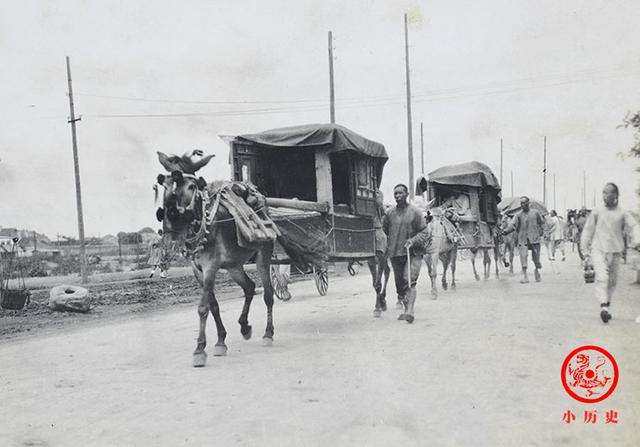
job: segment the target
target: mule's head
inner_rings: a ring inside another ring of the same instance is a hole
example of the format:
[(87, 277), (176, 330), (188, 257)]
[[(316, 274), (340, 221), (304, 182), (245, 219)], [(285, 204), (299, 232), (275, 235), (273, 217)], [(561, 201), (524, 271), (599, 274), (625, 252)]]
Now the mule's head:
[(191, 174), (187, 174), (175, 169), (168, 177), (160, 173), (157, 178), (157, 183), (163, 187), (163, 195), (162, 206), (157, 208), (156, 215), (157, 219), (163, 223), (164, 232), (173, 240), (182, 239), (191, 230), (196, 232), (203, 217), (203, 191), (206, 186), (206, 181), (201, 177), (197, 177)]

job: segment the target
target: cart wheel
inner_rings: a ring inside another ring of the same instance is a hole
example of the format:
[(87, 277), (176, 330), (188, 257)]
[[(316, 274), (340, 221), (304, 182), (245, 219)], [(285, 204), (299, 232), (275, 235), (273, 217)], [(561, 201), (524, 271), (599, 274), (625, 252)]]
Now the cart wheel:
[(313, 269), (314, 278), (316, 285), (318, 291), (321, 296), (326, 296), (328, 289), (329, 282), (328, 281), (328, 269), (325, 267), (318, 267), (314, 266)]
[(270, 265), (270, 279), (274, 294), (279, 300), (286, 301), (290, 300), (292, 296), (288, 290), (288, 286), (289, 280), (288, 275), (280, 273), (279, 265)]
[(357, 261), (350, 261), (347, 267), (348, 273), (352, 276), (358, 275), (360, 267), (360, 263)]

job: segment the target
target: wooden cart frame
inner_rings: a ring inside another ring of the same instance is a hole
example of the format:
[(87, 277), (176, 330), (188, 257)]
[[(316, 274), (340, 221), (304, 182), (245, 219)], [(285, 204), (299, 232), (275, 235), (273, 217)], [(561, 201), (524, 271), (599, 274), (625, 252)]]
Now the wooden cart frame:
[[(328, 262), (366, 259), (375, 256), (375, 239), (374, 218), (376, 211), (376, 191), (380, 186), (384, 165), (389, 157), (382, 144), (367, 139), (342, 126), (331, 124), (320, 124), (289, 127), (226, 138), (230, 145), (230, 157), (233, 180), (253, 183), (266, 196), (273, 220), (280, 226), (291, 225), (308, 232), (310, 238), (321, 239), (328, 247)], [(319, 293), (323, 295), (328, 292), (327, 264), (313, 266), (312, 270)], [(272, 272), (272, 281), (277, 298), (287, 299), (286, 284), (274, 268)], [(288, 264), (290, 260), (282, 248), (276, 243), (272, 264)]]

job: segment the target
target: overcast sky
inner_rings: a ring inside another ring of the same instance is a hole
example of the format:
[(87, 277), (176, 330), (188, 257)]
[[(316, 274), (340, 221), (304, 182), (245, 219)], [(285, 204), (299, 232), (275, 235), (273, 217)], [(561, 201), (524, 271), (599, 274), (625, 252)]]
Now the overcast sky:
[(2, 57), (0, 100), (0, 222), (1, 226), (33, 229), (55, 238), (55, 234), (77, 235), (77, 227), (65, 60), (70, 55), (78, 126), (85, 232), (89, 237), (155, 226), (152, 185), (161, 168), (154, 152), (180, 153), (196, 148), (218, 155), (201, 173), (209, 180), (229, 178), (228, 147), (217, 135), (257, 132), (271, 128), (329, 121), (327, 31), (334, 33), (337, 122), (385, 145), (390, 155), (382, 187), (389, 198), (393, 184), (408, 181), (403, 14), (408, 12), (416, 172), (420, 172), (420, 122), (424, 122), (425, 170), (472, 160), (485, 162), (500, 176), (500, 137), (504, 140), (503, 195), (511, 195), (510, 171), (514, 171), (514, 194), (542, 197), (543, 136), (548, 136), (548, 203), (553, 207), (553, 178), (556, 174), (556, 208), (581, 206), (582, 174), (586, 170), (588, 206), (607, 180), (619, 183), (624, 207), (637, 207), (637, 161), (616, 156), (633, 142), (631, 131), (618, 128), (627, 112), (640, 109), (640, 9), (635, 1), (534, 0), (261, 1), (22, 1), (4, 0), (0, 20), (0, 53)]

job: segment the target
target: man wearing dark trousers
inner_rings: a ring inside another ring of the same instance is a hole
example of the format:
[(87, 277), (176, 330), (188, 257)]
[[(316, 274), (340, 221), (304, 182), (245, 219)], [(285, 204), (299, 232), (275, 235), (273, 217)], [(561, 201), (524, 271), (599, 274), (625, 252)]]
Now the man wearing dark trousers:
[(520, 199), (521, 210), (516, 214), (502, 234), (505, 235), (515, 231), (517, 232), (517, 241), (520, 255), (523, 277), (520, 282), (525, 283), (530, 282), (527, 275), (528, 251), (531, 250), (535, 270), (534, 271), (536, 282), (541, 282), (541, 277), (539, 271), (542, 267), (540, 261), (540, 240), (543, 234), (543, 228), (544, 220), (541, 214), (536, 210), (530, 208), (530, 202), (528, 197), (524, 196)]
[[(387, 255), (391, 262), (399, 301), (403, 303), (404, 311), (397, 319), (404, 320), (411, 324), (414, 320), (414, 307), (416, 296), (416, 284), (420, 270), (425, 247), (431, 241), (431, 235), (421, 211), (407, 202), (408, 192), (407, 185), (399, 184), (394, 187), (394, 198), (396, 202), (396, 206), (387, 211), (383, 220), (383, 230), (388, 237)], [(407, 257), (407, 248), (410, 253)]]

